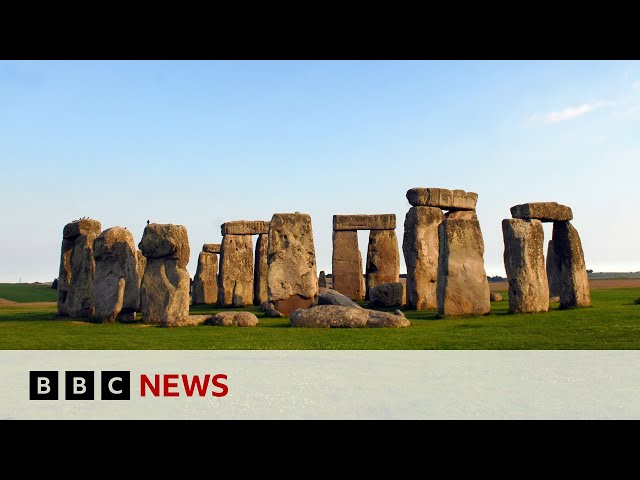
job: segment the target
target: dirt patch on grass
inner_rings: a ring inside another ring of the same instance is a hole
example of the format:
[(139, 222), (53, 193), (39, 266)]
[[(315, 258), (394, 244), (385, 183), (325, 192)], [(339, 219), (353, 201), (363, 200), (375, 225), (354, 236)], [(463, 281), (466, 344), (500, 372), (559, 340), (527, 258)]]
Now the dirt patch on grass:
[(2, 298), (0, 298), (0, 305), (11, 305), (19, 303), (14, 301), (13, 301)]
[[(590, 289), (624, 288), (636, 288), (640, 287), (640, 279), (630, 278), (622, 278), (618, 279), (589, 279)], [(508, 290), (508, 281), (502, 282), (489, 282), (490, 290), (493, 291)]]

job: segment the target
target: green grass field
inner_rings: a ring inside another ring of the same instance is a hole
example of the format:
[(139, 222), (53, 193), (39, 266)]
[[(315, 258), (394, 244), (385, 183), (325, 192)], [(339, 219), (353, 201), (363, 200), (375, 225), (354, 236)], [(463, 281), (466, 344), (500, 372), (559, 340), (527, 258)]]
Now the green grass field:
[(3, 299), (15, 302), (23, 303), (28, 302), (49, 302), (57, 300), (57, 291), (49, 286), (45, 285), (31, 284), (18, 284), (0, 283), (0, 299)]
[[(98, 324), (78, 319), (57, 319), (55, 305), (22, 305), (18, 304), (0, 305), (0, 349), (229, 349), (514, 349), (640, 349), (640, 306), (633, 303), (640, 296), (640, 287), (592, 290), (593, 308), (560, 311), (555, 303), (550, 312), (543, 314), (509, 314), (507, 301), (492, 304), (492, 311), (490, 315), (459, 318), (437, 319), (435, 311), (404, 311), (411, 322), (411, 327), (398, 329), (319, 329), (291, 328), (288, 319), (267, 319), (254, 307), (247, 307), (260, 318), (260, 326), (250, 328), (197, 326), (193, 327), (165, 328), (138, 323), (130, 324)], [(222, 310), (205, 306), (194, 306), (190, 311), (195, 314), (212, 313)]]

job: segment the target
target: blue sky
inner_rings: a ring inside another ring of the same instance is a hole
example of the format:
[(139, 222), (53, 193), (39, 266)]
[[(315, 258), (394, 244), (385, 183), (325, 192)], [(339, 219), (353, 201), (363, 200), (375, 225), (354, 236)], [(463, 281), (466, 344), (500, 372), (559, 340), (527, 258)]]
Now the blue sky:
[[(331, 271), (331, 223), (333, 214), (366, 213), (396, 213), (400, 248), (405, 213), (409, 208), (405, 192), (413, 186), (458, 188), (479, 193), (477, 210), (485, 242), (485, 267), (489, 275), (504, 275), (501, 219), (508, 218), (511, 205), (533, 201), (556, 201), (571, 206), (584, 249), (587, 267), (599, 271), (640, 271), (640, 187), (640, 61), (0, 61), (0, 136), (2, 228), (0, 232), (0, 282), (51, 281), (58, 273), (62, 227), (82, 215), (101, 220), (103, 228), (125, 225), (139, 242), (146, 221), (183, 224), (188, 228), (191, 247), (190, 273), (193, 277), (201, 244), (221, 242), (219, 224), (232, 220), (269, 220), (274, 212), (306, 212), (312, 216), (318, 270)], [(359, 236), (362, 253), (366, 253), (367, 232)]]

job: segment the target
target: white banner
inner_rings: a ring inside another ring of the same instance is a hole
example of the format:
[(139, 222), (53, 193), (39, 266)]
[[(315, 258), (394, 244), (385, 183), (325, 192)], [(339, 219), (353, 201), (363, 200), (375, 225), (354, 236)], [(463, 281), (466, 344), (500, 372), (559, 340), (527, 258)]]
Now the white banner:
[(640, 351), (373, 351), (369, 350), (329, 351), (178, 351), (21, 351), (0, 351), (0, 419), (640, 419)]

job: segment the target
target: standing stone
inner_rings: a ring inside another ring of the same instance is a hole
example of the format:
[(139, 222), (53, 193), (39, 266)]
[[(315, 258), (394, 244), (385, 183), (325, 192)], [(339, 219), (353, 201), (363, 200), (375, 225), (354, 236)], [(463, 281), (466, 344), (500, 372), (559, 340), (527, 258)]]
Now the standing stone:
[(202, 250), (199, 254), (197, 268), (193, 281), (192, 292), (192, 304), (204, 304), (213, 305), (218, 302), (218, 258), (217, 254)]
[(139, 285), (141, 282), (143, 277), (147, 262), (146, 257), (142, 254), (141, 250), (136, 250), (136, 254), (137, 270), (139, 281)]
[(318, 293), (318, 279), (316, 267), (315, 249), (310, 215), (298, 213), (277, 213), (272, 216), (269, 229), (267, 286), (269, 301), (273, 302), (276, 310), (286, 315), (299, 308), (307, 308), (315, 303)]
[(405, 217), (403, 245), (403, 252), (407, 268), (406, 291), (406, 301), (409, 308), (423, 310), (437, 307), (436, 289), (438, 272), (438, 258), (439, 254), (438, 227), (443, 219), (443, 214), (440, 208), (417, 206), (409, 209)]
[(590, 290), (581, 241), (577, 231), (569, 221), (565, 222), (554, 222), (552, 239), (554, 251), (559, 267), (560, 301), (560, 308), (586, 307), (591, 306), (590, 295)]
[(319, 278), (319, 288), (327, 288), (326, 286), (327, 284), (326, 279), (326, 275), (324, 271), (320, 271)]
[(369, 299), (369, 291), (377, 285), (384, 283), (399, 282), (400, 266), (398, 243), (395, 230), (370, 230), (368, 246), (366, 269), (366, 298)]
[(333, 231), (333, 236), (332, 267), (332, 289), (339, 292), (353, 300), (363, 300), (365, 293), (365, 288), (362, 264), (362, 258), (359, 250), (357, 232), (356, 230)]
[(560, 267), (553, 245), (553, 240), (549, 240), (548, 244), (546, 260), (546, 269), (549, 286), (549, 294), (550, 298), (559, 297), (560, 293)]
[(525, 313), (544, 312), (549, 311), (549, 289), (543, 253), (544, 239), (544, 233), (541, 220), (503, 219), (502, 224), (504, 247), (504, 261), (509, 287), (509, 312)]
[(439, 225), (439, 255), (437, 289), (437, 298), (439, 315), (482, 315), (490, 312), (490, 292), (484, 265), (484, 244), (480, 225), (478, 220), (455, 219), (446, 219)]
[(102, 232), (94, 242), (94, 257), (96, 266), (94, 284), (95, 318), (103, 322), (113, 322), (117, 319), (125, 321), (135, 321), (135, 312), (140, 310), (140, 283), (134, 238), (130, 231), (121, 227), (112, 227)]
[(268, 300), (267, 289), (268, 248), (268, 233), (264, 234), (259, 234), (256, 244), (255, 253), (254, 286), (254, 297), (253, 301), (254, 305), (259, 305)]
[(222, 242), (220, 262), (218, 303), (224, 306), (241, 306), (253, 304), (254, 279), (253, 262), (253, 245), (251, 235), (234, 235), (230, 234), (224, 236)]
[(152, 223), (146, 226), (141, 240), (138, 246), (147, 260), (147, 263), (141, 285), (141, 304), (144, 322), (166, 326), (172, 326), (184, 324), (188, 321), (190, 300), (189, 296), (190, 282), (190, 277), (186, 267), (189, 260), (190, 250), (187, 231), (185, 227), (181, 225)]
[(93, 252), (94, 241), (101, 231), (101, 222), (91, 219), (84, 219), (67, 224), (64, 228), (60, 262), (57, 305), (58, 315), (80, 318), (87, 318), (93, 316), (95, 312), (93, 285), (95, 272), (95, 262)]

